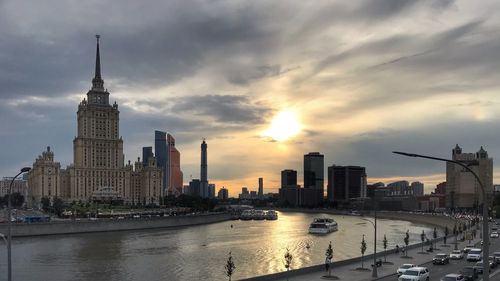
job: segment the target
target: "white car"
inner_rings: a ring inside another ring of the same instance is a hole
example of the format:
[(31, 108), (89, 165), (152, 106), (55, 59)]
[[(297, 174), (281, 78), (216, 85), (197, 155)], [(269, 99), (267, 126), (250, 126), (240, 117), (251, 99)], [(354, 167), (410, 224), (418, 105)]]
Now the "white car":
[(499, 236), (500, 236), (498, 232), (492, 232), (490, 235), (491, 238), (499, 238)]
[(397, 275), (399, 276), (403, 274), (404, 272), (410, 268), (416, 267), (416, 265), (414, 264), (404, 264), (400, 266), (397, 270)]
[(468, 252), (467, 257), (466, 256), (467, 261), (480, 261), (482, 259), (481, 254), (482, 254), (482, 250), (478, 248), (473, 248)]
[(465, 279), (466, 278), (462, 275), (460, 274), (456, 274), (452, 273), (454, 274), (448, 274), (440, 279), (440, 281), (464, 281)]
[(427, 268), (425, 267), (414, 267), (406, 270), (398, 279), (400, 281), (428, 281), (429, 279), (429, 272)]
[(450, 259), (462, 259), (464, 256), (463, 252), (459, 250), (453, 250), (450, 254), (450, 256), (449, 254)]

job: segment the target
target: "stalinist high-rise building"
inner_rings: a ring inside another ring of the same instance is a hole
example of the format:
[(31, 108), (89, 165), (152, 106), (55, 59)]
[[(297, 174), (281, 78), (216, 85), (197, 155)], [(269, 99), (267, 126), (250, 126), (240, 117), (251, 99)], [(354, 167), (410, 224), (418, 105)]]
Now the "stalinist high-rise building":
[[(87, 97), (80, 102), (77, 113), (77, 135), (73, 141), (74, 163), (65, 169), (58, 169), (59, 163), (54, 162), (54, 154), (49, 150), (35, 162), (29, 176), (29, 188), (28, 201), (34, 204), (40, 203), (41, 197), (59, 197), (66, 201), (99, 201), (116, 200), (131, 204), (159, 204), (159, 198), (163, 196), (162, 187), (162, 169), (158, 168), (155, 156), (150, 158), (144, 164), (138, 159), (134, 166), (129, 161), (127, 165), (124, 165), (123, 140), (119, 133), (119, 112), (117, 103), (109, 104), (110, 93), (104, 87), (104, 82), (101, 76), (99, 41), (99, 35), (97, 35), (97, 45), (95, 67), (95, 75), (92, 81), (92, 87), (87, 93)], [(47, 180), (51, 180), (49, 186)], [(49, 169), (44, 167), (54, 167)]]

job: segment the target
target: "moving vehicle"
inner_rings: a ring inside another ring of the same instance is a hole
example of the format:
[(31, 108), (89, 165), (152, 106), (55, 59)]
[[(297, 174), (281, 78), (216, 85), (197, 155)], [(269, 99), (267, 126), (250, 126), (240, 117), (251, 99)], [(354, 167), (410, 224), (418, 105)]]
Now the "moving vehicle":
[(327, 218), (316, 218), (312, 224), (311, 222), (309, 229), (309, 233), (314, 234), (326, 234), (332, 232), (337, 231), (337, 224), (333, 219)]
[(481, 259), (482, 250), (478, 248), (472, 248), (468, 253), (466, 259), (468, 261), (480, 261)]
[(429, 279), (429, 272), (427, 268), (425, 267), (414, 267), (406, 270), (398, 279), (400, 281), (428, 281)]
[(490, 235), (491, 238), (499, 238), (499, 236), (500, 236), (498, 232), (494, 231), (496, 232), (492, 232)]
[(495, 252), (493, 253), (492, 254), (493, 258), (494, 257), (497, 264), (500, 264), (500, 252)]
[(453, 250), (450, 254), (450, 259), (462, 259), (464, 256), (463, 252), (459, 250)]
[(472, 266), (466, 266), (459, 272), (464, 276), (464, 280), (471, 281), (473, 281), (477, 279), (478, 277), (478, 273), (476, 269)]
[(397, 270), (397, 275), (399, 276), (403, 274), (407, 269), (412, 268), (417, 266), (414, 264), (404, 264), (400, 266)]
[(442, 264), (442, 265), (450, 263), (449, 262), (449, 258), (447, 254), (441, 253), (439, 253), (433, 258), (432, 263), (435, 264)]
[(453, 274), (448, 274), (440, 279), (440, 281), (463, 281), (465, 280), (464, 276), (460, 274), (452, 273)]
[(471, 246), (473, 245), (464, 247), (463, 251), (464, 253), (468, 253), (468, 252), (475, 247)]

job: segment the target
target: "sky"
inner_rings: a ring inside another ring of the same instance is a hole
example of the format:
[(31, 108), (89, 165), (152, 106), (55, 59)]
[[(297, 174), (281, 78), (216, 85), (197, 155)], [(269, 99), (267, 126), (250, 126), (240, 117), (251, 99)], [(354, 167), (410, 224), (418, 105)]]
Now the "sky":
[[(304, 154), (316, 150), (325, 155), (325, 168), (333, 164), (366, 166), (369, 182), (405, 180), (425, 182), (427, 193), (446, 178), (444, 163), (401, 157), (390, 152), (396, 150), (451, 158), (451, 149), (458, 143), (465, 152), (477, 152), (482, 145), (495, 160), (500, 153), (499, 92), (500, 70), (500, 5), (499, 1), (403, 0), (330, 1), (73, 1), (0, 1), (0, 148), (0, 176), (12, 176), (23, 166), (32, 165), (36, 157), (49, 145), (55, 153), (55, 158), (65, 167), (73, 162), (73, 140), (76, 135), (76, 113), (78, 104), (90, 89), (95, 59), (95, 34), (101, 34), (100, 48), (103, 78), (112, 102), (118, 102), (120, 113), (120, 134), (123, 138), (125, 159), (134, 161), (140, 156), (142, 147), (154, 145), (154, 130), (168, 131), (176, 138), (185, 182), (199, 177), (201, 139), (206, 138), (208, 145), (208, 172), (210, 181), (230, 189), (230, 196), (236, 196), (244, 185), (255, 191), (260, 177), (264, 177), (265, 192), (276, 192), (280, 184), (280, 170), (297, 169), (300, 184), (302, 180)], [(494, 182), (500, 183), (500, 171), (495, 169)]]

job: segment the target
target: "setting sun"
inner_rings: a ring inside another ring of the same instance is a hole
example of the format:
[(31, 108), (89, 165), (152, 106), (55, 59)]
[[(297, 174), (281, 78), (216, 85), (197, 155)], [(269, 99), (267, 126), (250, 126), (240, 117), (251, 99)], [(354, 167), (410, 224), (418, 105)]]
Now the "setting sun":
[(269, 128), (263, 132), (263, 135), (271, 138), (277, 141), (283, 141), (288, 139), (296, 135), (300, 132), (302, 126), (299, 121), (296, 113), (292, 111), (281, 111), (274, 117), (271, 123)]

